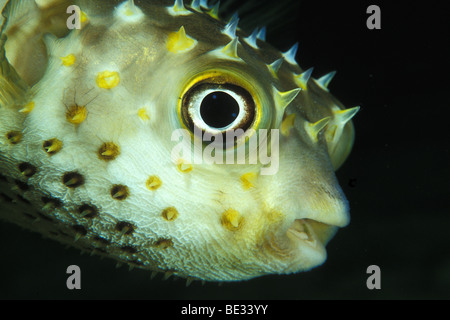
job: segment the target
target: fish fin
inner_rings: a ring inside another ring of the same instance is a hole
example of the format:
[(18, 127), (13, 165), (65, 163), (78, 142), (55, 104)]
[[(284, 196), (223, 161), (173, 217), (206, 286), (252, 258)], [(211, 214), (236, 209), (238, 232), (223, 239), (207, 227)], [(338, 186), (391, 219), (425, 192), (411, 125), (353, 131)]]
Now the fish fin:
[(7, 36), (7, 40), (4, 48), (6, 57), (9, 62), (15, 69), (18, 75), (30, 86), (36, 84), (42, 77), (46, 69), (48, 61), (48, 56), (47, 49), (42, 39), (44, 34), (50, 33), (58, 37), (64, 36), (71, 31), (67, 28), (66, 21), (68, 16), (66, 12), (69, 0), (42, 0), (38, 1), (24, 0), (9, 0), (3, 10), (2, 15), (4, 18), (1, 33)]
[(13, 104), (22, 97), (24, 97), (29, 88), (28, 86), (17, 73), (13, 66), (11, 66), (6, 58), (5, 53), (4, 47), (6, 40), (6, 36), (1, 34), (0, 43), (0, 108), (8, 106)]
[(32, 11), (37, 9), (37, 5), (36, 5), (35, 1), (20, 0), (8, 0), (2, 11), (2, 16), (10, 22), (15, 22), (19, 19), (21, 19), (31, 12)]

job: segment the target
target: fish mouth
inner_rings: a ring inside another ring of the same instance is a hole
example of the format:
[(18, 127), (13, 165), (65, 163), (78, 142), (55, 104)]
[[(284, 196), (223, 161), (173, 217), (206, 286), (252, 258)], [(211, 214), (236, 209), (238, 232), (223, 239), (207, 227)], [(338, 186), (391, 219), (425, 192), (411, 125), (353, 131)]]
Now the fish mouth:
[(330, 197), (323, 201), (313, 201), (293, 210), (280, 210), (285, 214), (280, 214), (280, 219), (278, 224), (273, 224), (271, 231), (272, 235), (268, 238), (270, 247), (270, 253), (273, 254), (278, 264), (279, 273), (289, 274), (309, 270), (324, 263), (327, 257), (326, 245), (336, 233), (339, 228), (347, 226), (350, 221), (349, 209), (346, 199), (342, 197)]
[(301, 246), (325, 252), (325, 246), (335, 234), (339, 228), (347, 226), (350, 220), (349, 216), (348, 207), (345, 202), (341, 203), (337, 202), (336, 204), (327, 206), (327, 210), (321, 210), (309, 211), (309, 214), (297, 213), (292, 222), (288, 222), (287, 229), (285, 229), (284, 235), (296, 246)]
[(306, 219), (295, 219), (291, 226), (287, 229), (286, 236), (293, 241), (300, 241), (306, 245), (314, 248), (318, 246), (319, 239), (315, 233), (313, 228), (309, 222), (312, 220)]
[(303, 270), (305, 271), (324, 263), (327, 257), (327, 253), (325, 247), (328, 242), (335, 234), (339, 228), (338, 226), (329, 224), (306, 218), (295, 219), (283, 233), (284, 243), (291, 260), (285, 271), (287, 273), (295, 272)]
[(292, 241), (296, 243), (298, 242), (311, 248), (320, 249), (325, 246), (332, 237), (336, 232), (339, 226), (332, 225), (307, 218), (302, 219), (295, 219), (289, 227), (286, 232), (287, 237)]

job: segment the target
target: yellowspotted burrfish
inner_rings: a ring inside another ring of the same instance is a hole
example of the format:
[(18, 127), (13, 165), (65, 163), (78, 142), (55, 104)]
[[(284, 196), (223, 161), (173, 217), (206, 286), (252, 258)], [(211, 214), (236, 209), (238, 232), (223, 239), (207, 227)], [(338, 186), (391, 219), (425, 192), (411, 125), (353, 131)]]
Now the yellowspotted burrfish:
[(265, 41), (265, 27), (250, 31), (240, 29), (238, 15), (221, 20), (218, 5), (196, 0), (191, 2), (175, 1), (11, 0), (4, 2), (0, 47), (0, 217), (65, 244), (136, 267), (178, 276), (189, 280), (238, 281), (269, 274), (289, 274), (307, 270), (322, 264), (326, 258), (325, 246), (339, 228), (349, 224), (349, 205), (335, 177), (335, 171), (344, 161), (352, 148), (354, 131), (351, 119), (360, 108), (345, 108), (326, 88), (335, 73), (312, 78), (312, 68), (304, 70), (296, 63), (297, 43), (288, 51), (279, 51)]

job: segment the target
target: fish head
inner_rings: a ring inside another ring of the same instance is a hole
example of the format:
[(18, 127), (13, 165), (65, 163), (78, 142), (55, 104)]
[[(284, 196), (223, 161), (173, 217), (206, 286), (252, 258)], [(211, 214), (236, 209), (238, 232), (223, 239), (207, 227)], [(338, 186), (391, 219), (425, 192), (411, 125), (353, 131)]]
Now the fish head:
[[(45, 53), (37, 60), (19, 52), (20, 37), (10, 36), (11, 45), (5, 51), (21, 79), (28, 79), (28, 94), (4, 102), (4, 119), (14, 119), (4, 130), (5, 141), (15, 125), (23, 135), (19, 143), (4, 145), (1, 167), (16, 173), (18, 166), (36, 169), (25, 181), (32, 187), (25, 195), (36, 207), (45, 199), (54, 199), (60, 204), (49, 213), (57, 225), (69, 228), (76, 238), (76, 246), (93, 247), (110, 257), (147, 269), (172, 272), (182, 277), (216, 281), (230, 281), (248, 279), (267, 274), (285, 274), (308, 270), (323, 263), (326, 258), (325, 246), (338, 229), (349, 224), (349, 206), (334, 173), (350, 152), (354, 136), (351, 119), (359, 108), (347, 109), (327, 91), (331, 75), (316, 79), (311, 78), (311, 69), (304, 71), (295, 60), (297, 46), (282, 53), (265, 42), (264, 30), (258, 29), (250, 34), (238, 28), (236, 15), (227, 22), (219, 20), (213, 7), (202, 7), (195, 0), (190, 7), (177, 0), (170, 6), (151, 1), (99, 2), (74, 1), (80, 6), (84, 18), (80, 28), (67, 33), (49, 32), (32, 41)], [(34, 107), (28, 112), (16, 113), (20, 98)], [(40, 231), (47, 234), (58, 233), (47, 226)], [(23, 68), (22, 60), (33, 67)]]

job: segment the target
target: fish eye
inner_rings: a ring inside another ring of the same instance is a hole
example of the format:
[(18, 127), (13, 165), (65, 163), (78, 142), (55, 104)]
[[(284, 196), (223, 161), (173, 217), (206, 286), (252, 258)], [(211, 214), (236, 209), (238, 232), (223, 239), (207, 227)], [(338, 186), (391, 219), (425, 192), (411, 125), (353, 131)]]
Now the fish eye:
[(227, 131), (241, 129), (243, 133), (250, 128), (255, 121), (256, 109), (256, 104), (251, 94), (241, 86), (229, 83), (217, 83), (206, 81), (192, 86), (184, 95), (182, 99), (181, 113), (184, 123), (193, 133), (196, 128), (203, 133), (218, 134), (225, 134)]
[(240, 97), (233, 97), (233, 94), (223, 91), (213, 91), (204, 97), (200, 103), (200, 115), (205, 124), (213, 128), (222, 128), (227, 126), (233, 123), (236, 119), (240, 113), (240, 102), (239, 104)]

